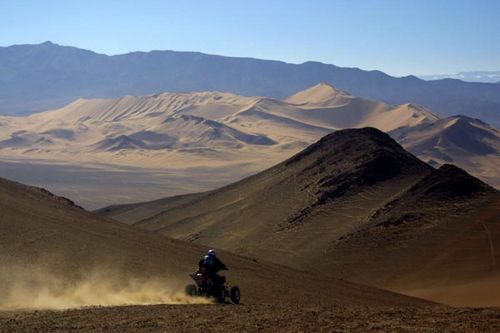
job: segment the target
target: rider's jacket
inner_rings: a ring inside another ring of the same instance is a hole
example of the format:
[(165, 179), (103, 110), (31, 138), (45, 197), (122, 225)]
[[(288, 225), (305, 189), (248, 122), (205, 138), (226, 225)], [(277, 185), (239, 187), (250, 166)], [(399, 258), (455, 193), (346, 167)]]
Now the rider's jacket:
[(218, 259), (218, 258), (214, 256), (210, 256), (206, 255), (199, 262), (199, 267), (203, 267), (207, 272), (208, 273), (216, 273), (221, 270), (226, 270), (228, 269), (222, 261)]

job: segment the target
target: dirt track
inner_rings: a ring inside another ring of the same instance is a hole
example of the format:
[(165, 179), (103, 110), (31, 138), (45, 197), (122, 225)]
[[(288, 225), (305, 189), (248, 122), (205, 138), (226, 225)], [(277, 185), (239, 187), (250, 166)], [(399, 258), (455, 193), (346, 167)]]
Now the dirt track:
[(132, 306), (101, 308), (88, 308), (77, 310), (21, 312), (0, 312), (0, 332), (139, 332), (300, 332), (500, 332), (500, 309), (457, 309), (442, 307), (413, 308), (365, 307), (344, 307), (340, 306), (322, 307), (301, 307), (297, 305), (286, 305), (282, 306), (270, 305), (157, 305), (153, 306)]

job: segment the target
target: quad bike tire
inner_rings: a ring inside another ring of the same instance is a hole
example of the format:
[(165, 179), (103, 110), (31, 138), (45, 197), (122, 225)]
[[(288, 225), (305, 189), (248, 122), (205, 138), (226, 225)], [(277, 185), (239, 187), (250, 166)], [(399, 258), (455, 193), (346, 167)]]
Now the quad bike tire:
[(222, 287), (218, 293), (217, 298), (216, 296), (216, 301), (219, 303), (225, 303), (226, 293), (227, 293), (224, 287)]
[(240, 297), (241, 297), (239, 288), (236, 286), (235, 286), (231, 288), (230, 293), (230, 298), (232, 302), (232, 303), (237, 304), (241, 303), (240, 302)]
[(193, 284), (189, 284), (191, 285), (186, 286), (185, 291), (186, 295), (191, 296), (198, 296), (198, 288)]

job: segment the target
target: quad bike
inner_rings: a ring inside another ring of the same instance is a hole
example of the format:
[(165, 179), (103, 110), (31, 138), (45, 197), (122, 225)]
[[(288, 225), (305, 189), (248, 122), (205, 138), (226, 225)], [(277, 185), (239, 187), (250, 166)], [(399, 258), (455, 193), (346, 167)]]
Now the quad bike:
[(191, 296), (214, 297), (218, 303), (224, 303), (228, 296), (233, 304), (239, 304), (240, 300), (240, 292), (239, 287), (235, 286), (230, 287), (226, 285), (226, 280), (224, 276), (220, 277), (221, 281), (219, 281), (219, 287), (216, 287), (209, 277), (205, 272), (201, 271), (196, 272), (188, 275), (195, 281), (196, 284), (191, 284), (186, 287), (185, 291), (187, 295)]

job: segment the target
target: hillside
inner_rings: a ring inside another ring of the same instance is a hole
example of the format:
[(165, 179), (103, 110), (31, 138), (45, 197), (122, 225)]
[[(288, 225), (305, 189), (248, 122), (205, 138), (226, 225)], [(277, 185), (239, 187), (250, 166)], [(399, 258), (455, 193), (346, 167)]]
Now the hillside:
[(255, 95), (272, 97), (280, 99), (321, 82), (326, 82), (360, 97), (383, 101), (390, 104), (419, 103), (443, 116), (461, 114), (480, 119), (499, 126), (500, 88), (497, 84), (473, 83), (447, 79), (426, 82), (414, 76), (396, 78), (379, 71), (366, 71), (355, 68), (344, 68), (312, 61), (299, 64), (292, 64), (276, 61), (218, 56), (192, 52), (159, 51), (130, 53), (110, 56), (72, 47), (62, 46), (49, 42), (36, 45), (16, 45), (0, 48), (0, 72), (4, 73), (0, 81), (0, 114), (27, 114), (61, 107), (78, 98), (116, 98), (126, 95), (144, 95), (167, 91), (177, 92), (198, 91), (221, 91), (250, 96)]
[(372, 284), (457, 305), (498, 305), (499, 276), (496, 267), (496, 256), (500, 234), (500, 193), (457, 167), (445, 164), (373, 214), (368, 224), (358, 227), (356, 231), (339, 239), (330, 251), (340, 258), (338, 269), (341, 276), (349, 276), (350, 280)]
[[(65, 198), (57, 197), (44, 190), (0, 179), (0, 222), (2, 251), (0, 257), (2, 268), (0, 279), (2, 285), (0, 305), (0, 310), (12, 308), (61, 308), (95, 304), (103, 305), (200, 302), (182, 297), (183, 286), (190, 281), (187, 276), (196, 266), (198, 260), (206, 252), (206, 247), (177, 241), (103, 218), (83, 210)], [(279, 266), (237, 256), (221, 251), (220, 255), (231, 269), (227, 274), (232, 282), (238, 284), (244, 290), (245, 304), (287, 304), (299, 301), (305, 305), (309, 304), (330, 306), (335, 304), (382, 305), (405, 304), (411, 306), (425, 305), (425, 302), (342, 281), (332, 284), (331, 280)], [(296, 291), (293, 293), (280, 293), (283, 288)], [(289, 278), (285, 281), (276, 277), (283, 275)]]
[[(442, 280), (449, 286), (492, 277), (494, 273), (488, 265), (448, 265), (445, 271), (442, 265), (430, 264), (434, 257), (429, 253), (435, 253), (456, 258), (458, 249), (442, 247), (443, 240), (461, 239), (461, 249), (478, 249), (469, 253), (470, 262), (490, 263), (489, 247), (480, 248), (477, 239), (464, 231), (481, 222), (491, 224), (492, 240), (496, 238), (499, 192), (457, 168), (445, 165), (437, 171), (407, 152), (386, 134), (371, 128), (338, 131), (325, 137), (290, 159), (270, 169), (215, 191), (141, 205), (111, 207), (101, 210), (103, 214), (132, 223), (132, 214), (136, 219), (136, 226), (180, 239), (213, 246), (291, 266), (334, 275), (364, 283), (407, 291), (432, 286), (443, 287)], [(420, 277), (420, 267), (428, 267), (428, 271)], [(434, 296), (435, 300), (450, 300), (442, 295)], [(467, 300), (458, 298), (455, 303), (467, 304)], [(492, 299), (483, 299), (484, 304), (491, 304)], [(162, 204), (166, 208), (160, 212)]]

